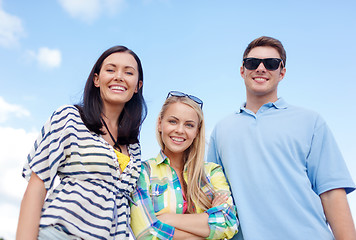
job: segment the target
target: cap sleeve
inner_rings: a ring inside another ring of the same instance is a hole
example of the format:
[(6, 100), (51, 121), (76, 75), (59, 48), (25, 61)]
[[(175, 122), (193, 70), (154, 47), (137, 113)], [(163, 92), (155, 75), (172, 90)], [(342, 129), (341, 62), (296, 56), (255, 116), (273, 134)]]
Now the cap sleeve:
[(22, 176), (28, 181), (32, 173), (33, 172), (37, 174), (39, 178), (43, 180), (46, 189), (49, 190), (53, 185), (59, 167), (64, 161), (66, 157), (66, 150), (70, 144), (66, 130), (71, 121), (75, 121), (74, 119), (80, 117), (79, 113), (74, 106), (64, 106), (57, 110), (52, 115), (43, 126), (40, 133), (28, 155), (23, 169)]

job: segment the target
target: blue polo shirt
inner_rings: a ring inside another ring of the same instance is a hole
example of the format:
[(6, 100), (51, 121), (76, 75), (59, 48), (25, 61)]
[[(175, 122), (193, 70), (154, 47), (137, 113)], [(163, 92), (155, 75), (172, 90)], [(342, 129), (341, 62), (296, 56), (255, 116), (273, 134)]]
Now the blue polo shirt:
[(328, 227), (319, 195), (326, 191), (337, 188), (345, 188), (347, 193), (354, 190), (355, 186), (332, 134), (325, 122), (317, 113), (287, 104), (282, 98), (274, 103), (269, 103), (262, 106), (256, 114), (243, 107), (236, 113), (219, 122), (214, 129), (211, 135), (207, 160), (222, 165), (231, 186), (238, 212), (241, 230), (234, 239), (256, 240), (263, 239), (271, 240), (292, 239), (334, 239)]

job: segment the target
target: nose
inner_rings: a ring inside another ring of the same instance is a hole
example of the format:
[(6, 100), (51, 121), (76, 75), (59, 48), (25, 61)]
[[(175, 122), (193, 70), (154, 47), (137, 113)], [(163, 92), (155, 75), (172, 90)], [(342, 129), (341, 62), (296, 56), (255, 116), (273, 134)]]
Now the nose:
[(184, 129), (184, 128), (183, 124), (177, 124), (176, 127), (175, 131), (178, 133), (183, 133)]
[(119, 81), (123, 81), (123, 75), (122, 71), (117, 71), (115, 75), (115, 79)]
[(257, 68), (256, 71), (259, 72), (266, 72), (266, 69), (262, 61)]

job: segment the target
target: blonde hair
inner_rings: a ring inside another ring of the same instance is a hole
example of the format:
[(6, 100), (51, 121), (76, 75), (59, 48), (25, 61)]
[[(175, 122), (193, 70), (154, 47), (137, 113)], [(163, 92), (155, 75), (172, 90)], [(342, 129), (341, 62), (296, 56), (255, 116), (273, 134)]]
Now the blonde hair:
[[(212, 192), (213, 190), (206, 178), (206, 175), (204, 169), (205, 138), (205, 126), (203, 112), (199, 105), (188, 97), (180, 97), (172, 96), (167, 98), (163, 105), (158, 118), (162, 120), (166, 111), (171, 104), (179, 102), (187, 105), (193, 108), (197, 114), (199, 121), (198, 128), (198, 132), (196, 137), (193, 141), (191, 145), (185, 150), (184, 157), (184, 169), (187, 169), (187, 182), (190, 184), (184, 183), (181, 184), (186, 184), (186, 197), (188, 206), (187, 211), (191, 213), (195, 212), (194, 204), (193, 200), (195, 200), (197, 205), (204, 211), (212, 207), (211, 201), (213, 201), (206, 195), (202, 189), (202, 187), (206, 185)], [(158, 129), (158, 124), (157, 122), (156, 132), (156, 136), (159, 144), (162, 150), (164, 150), (165, 146), (162, 139), (161, 134)]]

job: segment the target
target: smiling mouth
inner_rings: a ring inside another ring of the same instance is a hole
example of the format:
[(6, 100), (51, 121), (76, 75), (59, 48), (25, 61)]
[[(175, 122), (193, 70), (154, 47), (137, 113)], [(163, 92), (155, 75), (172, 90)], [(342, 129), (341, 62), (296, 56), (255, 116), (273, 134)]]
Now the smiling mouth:
[(268, 81), (268, 79), (259, 77), (257, 77), (253, 78), (254, 81), (259, 82), (264, 82)]
[(171, 137), (172, 140), (176, 142), (183, 142), (186, 140), (184, 138), (178, 137)]
[(126, 91), (126, 88), (122, 86), (110, 86), (110, 89), (114, 91)]

